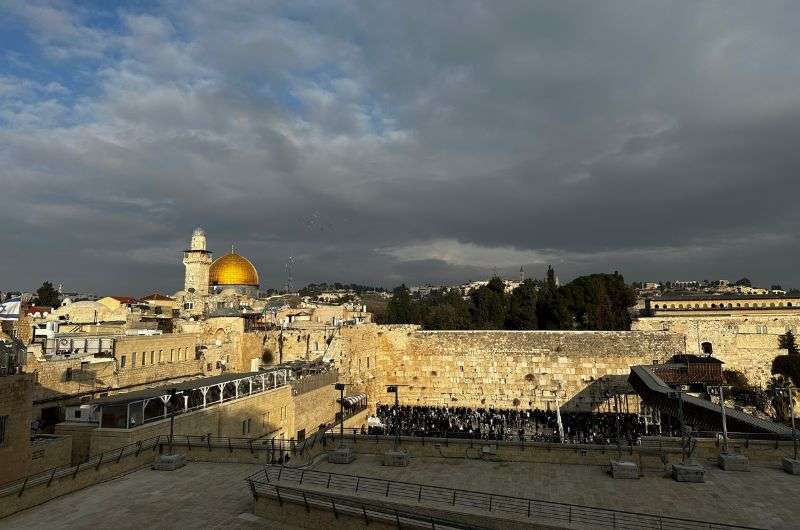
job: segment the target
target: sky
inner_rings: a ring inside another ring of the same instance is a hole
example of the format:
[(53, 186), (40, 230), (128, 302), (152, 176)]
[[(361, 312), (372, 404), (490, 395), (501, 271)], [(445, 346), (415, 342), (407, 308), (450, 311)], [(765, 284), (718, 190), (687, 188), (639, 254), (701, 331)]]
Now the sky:
[(182, 289), (182, 254), (195, 227), (204, 227), (216, 256), (235, 246), (257, 266), (264, 289), (285, 286), (287, 261), (292, 255), (294, 284), (338, 281), (384, 286), (451, 283), (488, 278), (491, 274), (541, 276), (550, 263), (563, 281), (584, 273), (621, 271), (628, 281), (751, 278), (756, 285), (800, 286), (798, 194), (800, 190), (800, 3), (772, 1), (440, 1), (134, 1), (0, 0), (0, 290), (32, 289), (48, 279), (70, 291), (133, 295)]

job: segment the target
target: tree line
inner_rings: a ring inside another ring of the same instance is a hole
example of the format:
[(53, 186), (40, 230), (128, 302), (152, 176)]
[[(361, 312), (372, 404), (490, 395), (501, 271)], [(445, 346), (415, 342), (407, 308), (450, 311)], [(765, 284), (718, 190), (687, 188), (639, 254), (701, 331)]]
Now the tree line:
[(388, 304), (383, 324), (417, 324), (429, 330), (487, 329), (510, 330), (628, 330), (631, 320), (629, 308), (635, 304), (635, 293), (619, 273), (582, 276), (563, 286), (557, 285), (553, 268), (549, 266), (545, 280), (526, 279), (510, 293), (506, 292), (504, 281), (495, 276), (485, 285), (472, 291), (465, 297), (458, 290), (450, 289), (435, 290), (425, 296), (414, 296), (405, 285), (396, 287)]

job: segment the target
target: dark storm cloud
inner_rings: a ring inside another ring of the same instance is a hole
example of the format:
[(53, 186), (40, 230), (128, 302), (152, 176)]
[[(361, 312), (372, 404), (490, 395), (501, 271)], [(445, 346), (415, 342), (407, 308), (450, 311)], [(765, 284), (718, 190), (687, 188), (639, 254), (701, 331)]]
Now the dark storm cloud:
[(4, 56), (25, 67), (0, 71), (0, 247), (0, 289), (31, 288), (46, 278), (64, 282), (68, 288), (113, 292), (175, 291), (181, 286), (180, 253), (195, 225), (205, 226), (215, 253), (234, 243), (257, 264), (267, 287), (282, 286), (287, 256), (295, 256), (295, 283), (326, 280), (379, 284), (458, 281), (499, 271), (514, 276), (521, 265), (537, 276), (552, 262), (563, 279), (586, 272), (620, 270), (630, 279), (732, 278), (747, 274), (760, 283), (800, 284), (794, 264), (797, 258), (800, 116), (797, 18), (800, 10), (795, 3), (595, 2), (461, 2), (263, 4), (248, 2), (200, 2), (192, 9), (171, 1), (144, 11), (110, 8), (101, 16), (80, 5), (8, 3), (8, 20), (24, 28), (33, 50), (21, 55), (10, 42)]

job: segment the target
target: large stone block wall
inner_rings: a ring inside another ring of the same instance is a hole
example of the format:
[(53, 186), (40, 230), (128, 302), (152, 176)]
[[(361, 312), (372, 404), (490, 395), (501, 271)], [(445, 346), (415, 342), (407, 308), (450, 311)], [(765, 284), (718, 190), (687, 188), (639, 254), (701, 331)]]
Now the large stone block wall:
[(348, 384), (347, 395), (366, 393), (369, 397), (370, 406), (373, 410), (376, 400), (385, 401), (387, 383), (390, 379), (389, 375), (394, 367), (407, 353), (412, 336), (417, 332), (419, 326), (401, 325), (388, 325), (363, 324), (361, 325), (341, 328), (340, 336), (334, 338), (332, 342), (335, 362), (337, 363), (342, 381)]
[(764, 385), (769, 379), (772, 361), (777, 355), (784, 354), (785, 350), (779, 349), (779, 336), (790, 330), (797, 332), (800, 327), (800, 314), (764, 314), (750, 313), (745, 315), (681, 316), (661, 316), (640, 318), (631, 325), (634, 330), (665, 330), (682, 336), (687, 353), (701, 353), (704, 341), (710, 343), (713, 355), (723, 361), (726, 369), (738, 370), (744, 373), (752, 384)]
[(458, 406), (539, 407), (555, 406), (556, 394), (562, 400), (568, 400), (596, 379), (609, 374), (627, 375), (632, 365), (663, 361), (683, 350), (683, 337), (669, 332), (606, 332), (550, 331), (513, 332), (503, 331), (459, 331), (425, 332), (414, 326), (361, 325), (342, 329), (335, 358), (343, 378), (350, 386), (348, 393), (366, 392), (372, 405), (391, 402), (392, 397), (386, 393), (386, 384), (399, 384), (402, 403)]
[(387, 367), (387, 382), (405, 385), (400, 391), (404, 403), (474, 407), (478, 406), (554, 408), (558, 397), (561, 401), (570, 399), (593, 381), (603, 376), (613, 374), (621, 375), (628, 374), (632, 365), (648, 364), (655, 360), (662, 362), (682, 349), (682, 341), (678, 336), (663, 332), (637, 333), (633, 332), (531, 331), (524, 332), (488, 331), (427, 332), (418, 331), (412, 334), (406, 352)]
[(31, 454), (30, 441), (30, 423), (33, 380), (29, 374), (0, 376), (0, 417), (4, 417), (5, 425), (4, 439), (0, 441), (0, 483), (12, 481), (25, 475), (29, 466)]
[(305, 437), (309, 437), (318, 430), (321, 424), (333, 424), (338, 408), (337, 402), (338, 393), (332, 385), (328, 385), (294, 396), (294, 412), (295, 432), (291, 433), (292, 437), (298, 439), (298, 432), (304, 430)]

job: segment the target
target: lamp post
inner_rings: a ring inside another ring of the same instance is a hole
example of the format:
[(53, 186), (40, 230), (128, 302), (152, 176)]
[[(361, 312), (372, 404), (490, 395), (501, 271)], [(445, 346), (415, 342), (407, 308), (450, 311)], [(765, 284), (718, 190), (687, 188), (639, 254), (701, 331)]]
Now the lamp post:
[(788, 395), (788, 403), (790, 411), (791, 423), (792, 430), (793, 450), (793, 459), (796, 460), (798, 459), (798, 445), (796, 425), (795, 418), (795, 412), (794, 405), (793, 392), (798, 388), (791, 386), (789, 386), (784, 389)]
[[(172, 409), (170, 413), (170, 425), (169, 448), (169, 454), (172, 455), (173, 453), (174, 422), (175, 414), (175, 408), (174, 403)], [(174, 388), (170, 390), (170, 396), (169, 403), (172, 403), (175, 396), (182, 393), (181, 391), (180, 393)]]
[(342, 445), (344, 438), (344, 392), (346, 385), (343, 383), (336, 383), (334, 386), (336, 390), (340, 390), (340, 397), (339, 401), (340, 403), (340, 439), (339, 444)]
[(795, 420), (795, 412), (792, 392), (797, 389), (794, 387), (789, 387), (789, 402), (791, 414), (792, 435), (793, 443), (793, 455), (794, 460), (798, 460), (798, 444), (796, 427)]
[(394, 450), (397, 451), (400, 445), (400, 433), (399, 410), (399, 390), (397, 385), (391, 385), (387, 387), (387, 393), (395, 393), (395, 404), (394, 408), (395, 416), (395, 437)]

